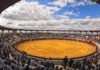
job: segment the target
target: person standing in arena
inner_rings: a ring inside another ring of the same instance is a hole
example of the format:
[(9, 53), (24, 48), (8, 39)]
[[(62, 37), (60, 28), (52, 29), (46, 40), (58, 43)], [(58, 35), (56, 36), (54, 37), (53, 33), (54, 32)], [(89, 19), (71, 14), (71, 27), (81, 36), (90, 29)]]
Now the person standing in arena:
[(68, 64), (68, 59), (66, 55), (63, 60), (63, 66), (65, 70), (66, 68), (66, 67)]

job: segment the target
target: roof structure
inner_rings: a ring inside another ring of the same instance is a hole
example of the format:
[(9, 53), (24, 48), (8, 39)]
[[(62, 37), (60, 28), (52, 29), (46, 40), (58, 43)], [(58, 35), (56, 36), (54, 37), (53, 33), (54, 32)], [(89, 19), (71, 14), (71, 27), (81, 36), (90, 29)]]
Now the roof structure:
[(92, 2), (96, 2), (96, 3), (100, 4), (100, 0), (91, 0)]
[(97, 3), (100, 4), (100, 0), (98, 0)]
[(21, 0), (0, 0), (0, 13), (7, 8), (12, 5)]
[(100, 32), (100, 30), (33, 30), (21, 29), (16, 29), (5, 27), (0, 25), (0, 30), (16, 30), (29, 31), (59, 31), (57, 32), (62, 31), (63, 31), (74, 32), (72, 31), (77, 32)]
[(5, 27), (0, 25), (0, 29), (3, 30), (13, 30), (15, 29)]

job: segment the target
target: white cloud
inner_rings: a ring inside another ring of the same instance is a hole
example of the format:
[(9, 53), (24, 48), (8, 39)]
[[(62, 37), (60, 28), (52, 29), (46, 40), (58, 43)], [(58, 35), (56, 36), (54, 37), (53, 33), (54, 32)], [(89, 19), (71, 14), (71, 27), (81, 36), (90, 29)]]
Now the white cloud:
[(91, 16), (86, 16), (86, 19), (91, 19)]
[(53, 18), (53, 13), (58, 10), (60, 9), (56, 7), (50, 7), (45, 5), (41, 5), (37, 2), (33, 2), (29, 3), (25, 1), (23, 1), (18, 3), (14, 6), (9, 8), (5, 11), (2, 13), (2, 17), (7, 19), (16, 20), (48, 20)]
[(78, 16), (78, 14), (72, 11), (66, 11), (65, 10), (64, 15), (69, 15)]
[(75, 3), (77, 1), (73, 0), (58, 0), (54, 1), (48, 4), (51, 4), (59, 7), (63, 7), (67, 6), (68, 3)]
[[(96, 19), (90, 18), (90, 16), (88, 16), (84, 19), (71, 19), (67, 16), (66, 15), (72, 15), (77, 16), (78, 14), (72, 11), (67, 11), (63, 14), (65, 15), (55, 15), (53, 14), (60, 9), (61, 8), (59, 8), (55, 6), (49, 7), (51, 6), (42, 5), (38, 3), (40, 2), (34, 1), (36, 2), (31, 2), (29, 3), (25, 1), (22, 1), (4, 11), (0, 16), (1, 16), (0, 19), (0, 25), (2, 25), (6, 27), (14, 28), (27, 29), (62, 29), (67, 30), (71, 29), (76, 30), (80, 29), (83, 30), (89, 30), (96, 29), (100, 30), (100, 18)], [(74, 0), (63, 0), (64, 3), (65, 1), (68, 2), (73, 3)]]
[(86, 5), (95, 4), (93, 3), (89, 0), (82, 0), (78, 1), (74, 0), (55, 0), (52, 2), (48, 4), (50, 4), (55, 6), (60, 7), (73, 6), (73, 7), (78, 6), (82, 6)]

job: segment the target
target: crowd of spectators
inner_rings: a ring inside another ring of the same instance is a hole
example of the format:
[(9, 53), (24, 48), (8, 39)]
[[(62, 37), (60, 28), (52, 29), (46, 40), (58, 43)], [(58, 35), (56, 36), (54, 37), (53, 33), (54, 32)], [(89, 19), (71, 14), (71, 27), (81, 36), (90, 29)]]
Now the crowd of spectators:
[[(67, 58), (67, 56), (64, 57), (64, 59), (62, 59), (62, 63), (61, 64), (57, 64), (54, 62), (53, 61), (51, 58), (46, 59), (42, 59), (33, 57), (27, 56), (25, 52), (21, 53), (17, 52), (13, 47), (14, 47), (13, 44), (17, 43), (19, 41), (27, 40), (31, 40), (41, 38), (45, 39), (44, 38), (48, 39), (46, 38), (68, 38), (70, 37), (74, 38), (74, 35), (63, 34), (51, 33), (52, 34), (48, 33), (20, 33), (12, 34), (14, 33), (10, 34), (12, 33), (6, 33), (1, 35), (0, 36), (0, 70), (100, 70), (100, 53), (99, 51), (93, 55), (90, 56), (77, 59), (73, 59)], [(79, 38), (79, 35), (78, 36)]]

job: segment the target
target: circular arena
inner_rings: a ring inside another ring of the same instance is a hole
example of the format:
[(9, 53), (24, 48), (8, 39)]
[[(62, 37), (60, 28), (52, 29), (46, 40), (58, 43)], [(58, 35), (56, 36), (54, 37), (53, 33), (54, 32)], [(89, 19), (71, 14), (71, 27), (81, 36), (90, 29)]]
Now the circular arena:
[(77, 58), (87, 56), (93, 54), (97, 51), (97, 49), (96, 51), (97, 47), (94, 43), (90, 42), (83, 41), (79, 40), (74, 40), (68, 39), (70, 40), (58, 39), (46, 39), (48, 40), (44, 39), (40, 39), (42, 40), (38, 40), (26, 41), (22, 42), (17, 45), (16, 48), (19, 52), (24, 52), (28, 55), (39, 58), (47, 58), (58, 59), (62, 59), (66, 56), (69, 58)]
[[(45, 63), (46, 62), (50, 65), (54, 65), (49, 67), (51, 67), (55, 70), (57, 66), (59, 68), (56, 70), (60, 69), (65, 70), (65, 65), (66, 67), (66, 69), (70, 69), (74, 70), (77, 69), (82, 70), (80, 69), (86, 66), (93, 66), (93, 64), (95, 65), (93, 69), (98, 68), (98, 70), (100, 66), (98, 66), (100, 62), (99, 63), (100, 57), (100, 35), (99, 37), (100, 31), (90, 31), (72, 30), (29, 30), (11, 29), (2, 27), (1, 31), (0, 32), (1, 33), (0, 38), (0, 47), (1, 45), (0, 52), (0, 57), (2, 60), (2, 61), (6, 60), (5, 61), (4, 63), (9, 64), (8, 62), (9, 62), (16, 65), (13, 70), (16, 70), (16, 66), (20, 67), (23, 67), (23, 66), (20, 65), (20, 63), (24, 65), (28, 64), (28, 65), (33, 67), (33, 70), (38, 68), (43, 69), (41, 68), (46, 68)], [(69, 65), (64, 64), (65, 61), (63, 60), (67, 60), (67, 62), (65, 62)], [(8, 65), (11, 66), (13, 65)], [(26, 68), (26, 66), (24, 67), (25, 68)], [(92, 68), (87, 68), (90, 69)], [(18, 66), (19, 64), (20, 66)], [(31, 67), (30, 69), (32, 69)], [(84, 64), (85, 63), (87, 64)]]

